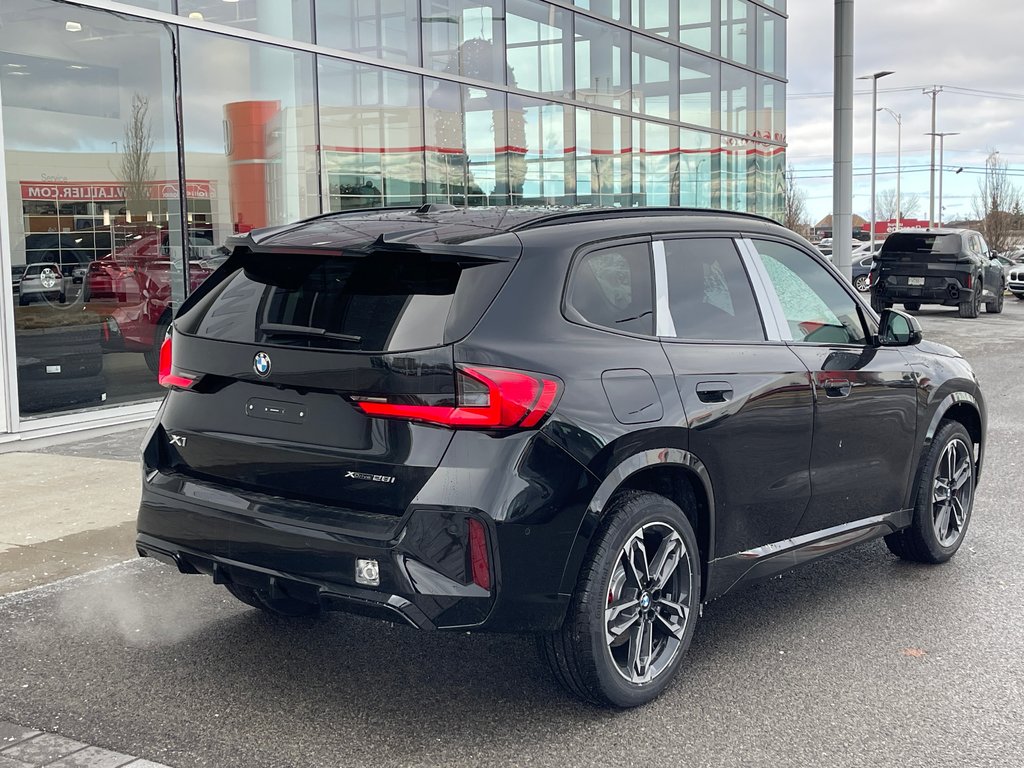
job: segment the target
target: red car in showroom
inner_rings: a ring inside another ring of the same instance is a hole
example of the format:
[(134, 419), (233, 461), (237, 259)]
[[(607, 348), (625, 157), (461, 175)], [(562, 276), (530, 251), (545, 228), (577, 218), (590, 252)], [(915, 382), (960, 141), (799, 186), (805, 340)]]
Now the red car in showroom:
[[(182, 283), (181, 258), (173, 258), (169, 232), (162, 230), (142, 233), (132, 236), (123, 248), (89, 263), (83, 294), (85, 302), (111, 302), (117, 304), (108, 312), (117, 327), (117, 333), (111, 334), (107, 349), (142, 352), (150, 369), (155, 372), (158, 368), (160, 347), (172, 318), (173, 285)], [(219, 249), (215, 248), (211, 240), (200, 234), (192, 233), (189, 243), (189, 290), (194, 290), (212, 273)]]

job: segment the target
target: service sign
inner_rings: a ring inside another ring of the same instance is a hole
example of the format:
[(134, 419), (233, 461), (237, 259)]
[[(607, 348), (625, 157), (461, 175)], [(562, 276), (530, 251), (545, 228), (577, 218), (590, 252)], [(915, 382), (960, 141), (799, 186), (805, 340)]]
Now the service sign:
[[(20, 181), (22, 201), (47, 201), (122, 201), (126, 199), (125, 185), (118, 182), (72, 182)], [(149, 184), (149, 200), (176, 199), (179, 195), (179, 184), (175, 181), (154, 181)], [(190, 198), (211, 198), (214, 193), (214, 182), (207, 180), (188, 180), (186, 184), (186, 196)]]

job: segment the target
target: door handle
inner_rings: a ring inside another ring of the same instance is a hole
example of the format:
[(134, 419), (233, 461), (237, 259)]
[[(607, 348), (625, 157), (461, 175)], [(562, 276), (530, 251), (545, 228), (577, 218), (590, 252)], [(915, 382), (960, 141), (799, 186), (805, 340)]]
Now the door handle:
[(842, 380), (828, 380), (822, 383), (827, 397), (831, 397), (836, 398), (849, 396), (852, 390), (852, 386), (849, 380), (844, 379)]
[(700, 401), (706, 403), (720, 403), (729, 401), (733, 396), (733, 390), (730, 383), (723, 381), (707, 381), (697, 383), (696, 388), (696, 393)]

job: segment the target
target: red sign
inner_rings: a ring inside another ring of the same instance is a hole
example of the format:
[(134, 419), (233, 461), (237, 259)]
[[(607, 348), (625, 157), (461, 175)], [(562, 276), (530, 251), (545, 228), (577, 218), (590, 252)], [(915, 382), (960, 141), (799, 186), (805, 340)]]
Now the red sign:
[[(125, 200), (125, 185), (117, 182), (68, 182), (20, 181), (22, 200), (85, 201), (96, 202)], [(149, 184), (148, 196), (150, 200), (175, 199), (179, 197), (179, 186), (177, 181), (154, 181)], [(187, 180), (186, 185), (186, 195), (190, 198), (211, 198), (215, 192), (215, 182), (207, 180)]]
[[(897, 231), (897, 229), (927, 229), (930, 224), (925, 220), (920, 220), (908, 218), (902, 218), (899, 223), (899, 227), (897, 228), (897, 223), (895, 219), (875, 222), (875, 235), (885, 235)], [(861, 228), (863, 232), (868, 232), (870, 228), (870, 223), (865, 223)]]

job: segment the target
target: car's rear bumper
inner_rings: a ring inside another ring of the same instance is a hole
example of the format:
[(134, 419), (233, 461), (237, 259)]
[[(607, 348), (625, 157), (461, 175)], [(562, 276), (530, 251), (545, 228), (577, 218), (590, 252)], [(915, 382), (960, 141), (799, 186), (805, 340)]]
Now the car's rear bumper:
[(325, 610), (342, 610), (349, 613), (405, 623), (420, 629), (434, 629), (435, 625), (419, 607), (402, 596), (365, 588), (358, 588), (297, 576), (293, 574), (192, 550), (139, 532), (136, 544), (140, 556), (153, 558), (172, 565), (184, 574), (206, 574), (217, 584), (235, 583), (264, 590), (271, 598), (285, 597), (318, 604)]
[(970, 301), (974, 298), (975, 289), (962, 287), (960, 283), (950, 278), (944, 278), (941, 285), (912, 286), (896, 284), (890, 281), (880, 281), (878, 285), (872, 287), (873, 295), (882, 300), (895, 303), (900, 302), (913, 302), (951, 306), (956, 306), (961, 303)]

